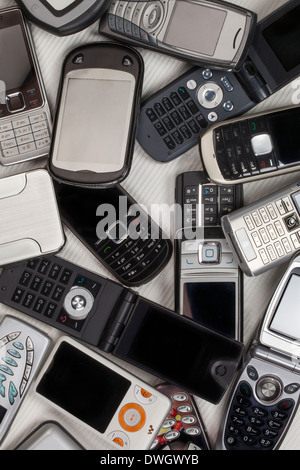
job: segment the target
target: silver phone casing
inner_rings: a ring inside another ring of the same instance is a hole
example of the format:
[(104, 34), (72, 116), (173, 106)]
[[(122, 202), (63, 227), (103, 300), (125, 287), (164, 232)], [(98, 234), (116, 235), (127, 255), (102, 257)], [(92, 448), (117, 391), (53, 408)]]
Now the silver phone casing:
[(46, 170), (40, 169), (0, 179), (0, 213), (1, 217), (0, 234), (0, 266), (30, 258), (57, 252), (62, 248), (65, 242), (65, 236), (63, 230), (53, 185), (51, 178)]

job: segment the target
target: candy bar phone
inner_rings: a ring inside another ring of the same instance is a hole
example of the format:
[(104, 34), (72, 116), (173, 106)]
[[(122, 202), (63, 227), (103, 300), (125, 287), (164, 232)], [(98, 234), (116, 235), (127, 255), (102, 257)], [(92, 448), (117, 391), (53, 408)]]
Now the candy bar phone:
[[(148, 449), (154, 437), (170, 408), (171, 402), (168, 397), (129, 372), (78, 342), (68, 337), (62, 337), (55, 346), (37, 380), (36, 392), (46, 401), (48, 405), (64, 416), (72, 416), (86, 432), (91, 431), (105, 440), (117, 449), (137, 450)], [(79, 371), (82, 387), (78, 387), (78, 375)]]
[(35, 52), (30, 30), (20, 10), (16, 8), (0, 10), (0, 61), (1, 65), (0, 78), (0, 164), (9, 165), (49, 155), (52, 127), (52, 122), (48, 103), (39, 66)]
[(138, 286), (150, 281), (164, 268), (170, 259), (172, 252), (172, 243), (148, 215), (130, 196), (120, 185), (105, 189), (85, 188), (65, 184), (54, 181), (54, 185), (57, 197), (59, 209), (64, 222), (119, 281), (128, 286)]
[(244, 273), (248, 276), (256, 276), (270, 269), (290, 260), (293, 256), (300, 248), (300, 183), (294, 183), (276, 192), (224, 216), (221, 221), (224, 233), (236, 260), (239, 264)]
[(202, 136), (200, 143), (200, 153), (203, 164), (209, 176), (214, 182), (224, 185), (231, 185), (284, 174), (295, 171), (300, 168), (299, 135), (300, 106), (276, 110), (266, 113), (253, 114), (249, 117), (235, 119), (213, 127)]
[(274, 450), (279, 448), (295, 415), (299, 401), (300, 385), (300, 371), (299, 367), (300, 347), (300, 335), (298, 305), (298, 298), (300, 274), (300, 259), (297, 255), (292, 261), (280, 282), (269, 304), (257, 338), (252, 342), (244, 362), (242, 370), (232, 392), (227, 408), (217, 442), (216, 449), (237, 450)]
[(254, 31), (256, 23), (256, 14), (240, 7), (224, 2), (195, 0), (189, 1), (164, 0), (162, 1), (147, 1), (135, 2), (113, 1), (106, 15), (100, 21), (99, 33), (137, 46), (150, 48), (156, 51), (170, 54), (179, 58), (197, 63), (230, 69), (239, 67), (246, 56)]
[(143, 149), (154, 159), (163, 162), (169, 161), (181, 155), (194, 146), (198, 144), (199, 139), (210, 126), (241, 115), (273, 94), (299, 76), (300, 72), (299, 38), (300, 0), (292, 0), (287, 2), (258, 23), (255, 29), (255, 33), (246, 59), (238, 71), (224, 72), (198, 67), (177, 78), (163, 89), (156, 92), (142, 103), (137, 129), (138, 140)]

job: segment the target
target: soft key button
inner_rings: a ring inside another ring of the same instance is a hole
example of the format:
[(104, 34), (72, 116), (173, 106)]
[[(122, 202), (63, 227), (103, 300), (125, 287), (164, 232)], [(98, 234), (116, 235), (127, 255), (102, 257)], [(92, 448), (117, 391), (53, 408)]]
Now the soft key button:
[(128, 437), (124, 432), (120, 431), (112, 431), (108, 436), (108, 438), (112, 440), (113, 442), (119, 446), (124, 449), (129, 449), (130, 447), (130, 441)]
[(137, 400), (141, 403), (146, 405), (148, 404), (152, 404), (158, 399), (154, 395), (150, 393), (146, 390), (137, 385), (135, 387), (135, 395)]

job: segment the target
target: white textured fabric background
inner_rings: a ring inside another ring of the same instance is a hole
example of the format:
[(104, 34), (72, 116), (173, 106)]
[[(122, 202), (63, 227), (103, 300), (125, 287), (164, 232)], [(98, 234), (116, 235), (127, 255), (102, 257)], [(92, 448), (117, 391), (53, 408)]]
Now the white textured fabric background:
[[(131, 171), (123, 186), (140, 204), (144, 204), (150, 211), (150, 204), (174, 204), (175, 177), (181, 172), (202, 169), (197, 147), (172, 162), (164, 164), (157, 163), (146, 154), (137, 142)], [(97, 34), (98, 21), (89, 28), (75, 35), (63, 38), (56, 37), (32, 24), (32, 33), (51, 109), (54, 109), (62, 62), (66, 54), (77, 46), (89, 42), (106, 40)], [(36, 395), (30, 391), (27, 395), (19, 412), (6, 438), (0, 448), (5, 449), (12, 449), (30, 432), (38, 425), (48, 419), (58, 420), (88, 449), (110, 449), (109, 445), (100, 439), (85, 431), (70, 419), (63, 418), (58, 411), (54, 411), (44, 406)], [(266, 307), (285, 268), (285, 265), (253, 279), (245, 278), (244, 303), (244, 341), (247, 345), (265, 311)], [(190, 68), (190, 64), (183, 62), (149, 51), (139, 49), (144, 59), (145, 69), (143, 96), (145, 98)], [(138, 290), (140, 294), (171, 309), (174, 305), (174, 265), (173, 258), (158, 277)], [(88, 250), (66, 229), (67, 243), (60, 255), (73, 262), (107, 277), (112, 277)], [(245, 185), (245, 203), (251, 202), (300, 178), (300, 172), (288, 176), (273, 178)], [(228, 391), (219, 405), (213, 405), (201, 399), (195, 398), (208, 433), (213, 448), (228, 395)], [(292, 98), (300, 87), (300, 82), (295, 81), (252, 110), (251, 113), (261, 110), (267, 110), (284, 105), (292, 105)], [(283, 4), (285, 0), (231, 0), (231, 2), (255, 11), (260, 19)], [(300, 450), (300, 412), (298, 412), (281, 447), (285, 450)], [(0, 304), (0, 321), (5, 314), (12, 314), (32, 324), (41, 330), (47, 332), (54, 341), (61, 335), (59, 331), (8, 308)], [(0, 168), (0, 178), (31, 169), (40, 167), (44, 162), (38, 161)], [(109, 356), (114, 361), (153, 384), (159, 383), (158, 379)], [(14, 5), (14, 1), (0, 0), (0, 8)], [(165, 360), (172, 360), (172, 351), (162, 351)], [(169, 223), (165, 228), (164, 221), (157, 221), (168, 233)], [(178, 375), (185, 372), (178, 369)]]

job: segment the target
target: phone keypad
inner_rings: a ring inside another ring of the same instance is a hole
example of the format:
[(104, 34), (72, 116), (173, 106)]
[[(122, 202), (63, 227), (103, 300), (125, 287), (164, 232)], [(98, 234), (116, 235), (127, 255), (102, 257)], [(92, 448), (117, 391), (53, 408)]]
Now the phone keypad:
[(13, 293), (11, 298), (12, 304), (16, 304), (16, 308), (29, 314), (33, 311), (34, 313), (49, 319), (53, 319), (58, 323), (67, 327), (74, 331), (80, 332), (84, 326), (86, 319), (79, 320), (71, 317), (65, 307), (64, 302), (66, 295), (70, 292), (72, 288), (79, 287), (87, 290), (95, 300), (101, 287), (101, 285), (91, 279), (87, 278), (79, 272), (76, 272), (58, 262), (54, 261), (50, 258), (36, 258), (28, 261), (26, 266)]
[(30, 116), (17, 119), (13, 119), (2, 124), (0, 124), (0, 142), (1, 152), (4, 158), (12, 157), (48, 147), (50, 144), (50, 140), (49, 127), (46, 114), (41, 112)]
[[(119, 221), (121, 226), (123, 235), (116, 239), (109, 235), (107, 239), (98, 240), (95, 246), (97, 254), (101, 259), (125, 285), (136, 285), (145, 282), (153, 276), (163, 265), (165, 261), (169, 258), (170, 252), (169, 240), (162, 238), (161, 233), (159, 228), (154, 226), (146, 227), (140, 218), (129, 215), (128, 220), (126, 225)], [(137, 229), (134, 234), (130, 231)], [(147, 217), (147, 223), (150, 222)]]
[[(184, 227), (192, 227), (201, 226), (204, 224), (205, 227), (216, 226), (221, 226), (221, 217), (232, 212), (236, 208), (235, 190), (234, 186), (219, 186), (212, 183), (184, 187)], [(201, 206), (201, 216), (199, 212), (199, 203)], [(200, 216), (202, 220), (198, 220)]]
[[(242, 380), (239, 384), (232, 401), (224, 435), (224, 441), (225, 447), (229, 450), (272, 450), (280, 438), (291, 415), (295, 407), (295, 403), (294, 399), (283, 396), (283, 392), (291, 397), (299, 391), (300, 384), (293, 383), (283, 386), (281, 380), (274, 376), (268, 376), (260, 377), (256, 369), (251, 366), (247, 371), (249, 380)], [(256, 385), (252, 388), (252, 382)], [(259, 401), (255, 397), (259, 396)]]
[(235, 234), (240, 244), (242, 250), (248, 262), (252, 261), (259, 258), (265, 266), (271, 262), (290, 254), (300, 248), (300, 221), (298, 212), (291, 198), (287, 196), (259, 208), (244, 216), (244, 227), (237, 230)]
[(221, 172), (226, 180), (232, 180), (255, 175), (262, 174), (276, 170), (278, 168), (278, 164), (276, 156), (270, 141), (267, 123), (265, 117), (259, 117), (218, 127), (214, 132), (214, 141), (217, 159)]

